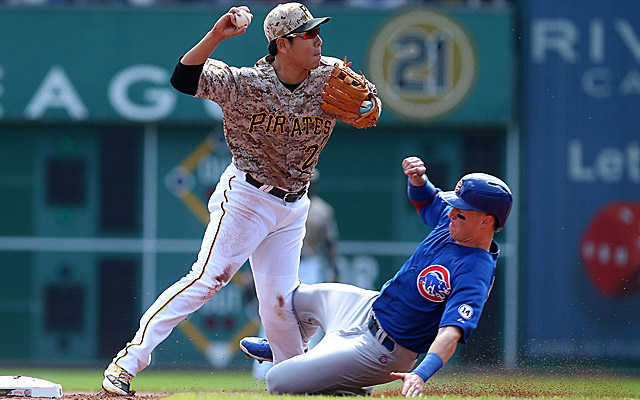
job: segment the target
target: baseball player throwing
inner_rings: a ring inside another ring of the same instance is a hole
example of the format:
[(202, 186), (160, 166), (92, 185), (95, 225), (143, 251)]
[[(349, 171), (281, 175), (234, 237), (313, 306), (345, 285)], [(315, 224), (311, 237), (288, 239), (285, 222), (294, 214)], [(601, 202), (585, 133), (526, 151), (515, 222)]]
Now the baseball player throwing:
[[(403, 380), (402, 394), (410, 398), (422, 394), (425, 382), (447, 362), (454, 353), (458, 342), (465, 343), (477, 324), (493, 283), (499, 249), (493, 238), (495, 232), (505, 226), (512, 204), (512, 195), (506, 184), (494, 176), (478, 173), (466, 175), (457, 183), (455, 191), (443, 192), (426, 179), (424, 163), (416, 156), (403, 160), (403, 169), (409, 180), (408, 191), (409, 197), (424, 222), (433, 229), (391, 280), (385, 283), (380, 292), (364, 290), (353, 286), (334, 283), (302, 285), (293, 293), (293, 305), (305, 340), (321, 326), (327, 333), (323, 340), (306, 353), (275, 365), (265, 377), (269, 393), (302, 393), (365, 394), (373, 391), (373, 386), (397, 379)], [(269, 360), (269, 341), (257, 338), (244, 338), (240, 347), (250, 356)], [(420, 353), (427, 353), (423, 361), (410, 373)]]
[(220, 17), (211, 30), (181, 58), (175, 68), (171, 83), (179, 91), (216, 102), (222, 107), (225, 137), (233, 158), (209, 200), (210, 221), (206, 229), (199, 254), (189, 273), (162, 293), (141, 318), (139, 329), (131, 341), (117, 354), (104, 373), (103, 388), (109, 392), (120, 395), (130, 394), (131, 378), (150, 364), (152, 352), (185, 317), (199, 309), (222, 288), (249, 258), (253, 272), (261, 317), (276, 361), (290, 358), (303, 352), (303, 344), (292, 308), (292, 293), (298, 284), (298, 264), (309, 204), (306, 190), (319, 156), (331, 134), (338, 117), (361, 128), (375, 125), (380, 109), (373, 85), (366, 81), (357, 88), (374, 107), (353, 117), (331, 105), (332, 97), (322, 93), (345, 67), (341, 60), (321, 55), (320, 25), (329, 21), (330, 17), (314, 18), (306, 7), (298, 3), (287, 3), (276, 6), (264, 19), (264, 32), (269, 42), (268, 55), (249, 68), (237, 68), (208, 57), (223, 40), (244, 33), (252, 16), (248, 7), (234, 7)]

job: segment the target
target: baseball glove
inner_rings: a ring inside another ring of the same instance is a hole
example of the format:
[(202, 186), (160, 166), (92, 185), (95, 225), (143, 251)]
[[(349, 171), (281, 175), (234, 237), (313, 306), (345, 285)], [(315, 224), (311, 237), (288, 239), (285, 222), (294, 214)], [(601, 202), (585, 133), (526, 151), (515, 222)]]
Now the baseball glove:
[(349, 68), (351, 62), (347, 63), (345, 56), (344, 65), (336, 63), (327, 81), (323, 86), (322, 99), (320, 106), (323, 111), (332, 117), (347, 123), (359, 129), (375, 126), (379, 117), (381, 110), (381, 102), (372, 91), (363, 74), (359, 75)]

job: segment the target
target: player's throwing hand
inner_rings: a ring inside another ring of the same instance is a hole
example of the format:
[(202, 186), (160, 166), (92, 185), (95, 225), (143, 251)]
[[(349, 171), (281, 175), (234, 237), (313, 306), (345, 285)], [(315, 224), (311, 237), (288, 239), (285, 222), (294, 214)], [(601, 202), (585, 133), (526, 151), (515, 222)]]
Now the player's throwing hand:
[(237, 27), (234, 23), (236, 19), (236, 14), (238, 14), (240, 9), (246, 12), (250, 15), (251, 19), (253, 16), (247, 6), (242, 6), (238, 7), (233, 7), (225, 14), (221, 16), (215, 24), (210, 32), (224, 39), (244, 33), (247, 29), (248, 25), (241, 27)]

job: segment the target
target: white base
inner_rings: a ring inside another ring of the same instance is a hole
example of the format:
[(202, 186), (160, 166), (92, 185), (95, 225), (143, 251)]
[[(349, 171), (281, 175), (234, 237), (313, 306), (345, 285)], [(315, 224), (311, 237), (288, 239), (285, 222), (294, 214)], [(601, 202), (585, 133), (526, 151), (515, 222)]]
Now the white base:
[(34, 397), (47, 397), (58, 398), (62, 397), (62, 386), (49, 381), (37, 378), (21, 376), (0, 376), (0, 396)]

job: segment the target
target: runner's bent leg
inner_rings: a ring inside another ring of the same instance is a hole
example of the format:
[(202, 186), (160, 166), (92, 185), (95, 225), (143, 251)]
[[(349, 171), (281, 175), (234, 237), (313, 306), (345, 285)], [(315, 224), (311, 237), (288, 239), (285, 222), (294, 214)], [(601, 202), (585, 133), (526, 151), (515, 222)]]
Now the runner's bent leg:
[(293, 294), (294, 310), (299, 320), (303, 336), (310, 336), (320, 325), (326, 332), (324, 339), (307, 353), (275, 365), (267, 375), (267, 386), (269, 393), (302, 393), (365, 394), (369, 393), (366, 387), (376, 384), (388, 375), (385, 369), (380, 373), (379, 354), (374, 350), (380, 347), (368, 333), (367, 322), (373, 301), (377, 298), (378, 292), (338, 283), (323, 283), (310, 285), (301, 284)]
[(368, 394), (372, 386), (389, 382), (393, 379), (389, 376), (391, 372), (409, 372), (414, 365), (417, 354), (397, 345), (392, 353), (379, 342), (369, 330), (367, 323), (347, 329), (328, 332), (320, 343), (306, 353), (274, 365), (267, 374), (266, 379), (268, 393), (315, 394), (319, 393), (330, 394)]

